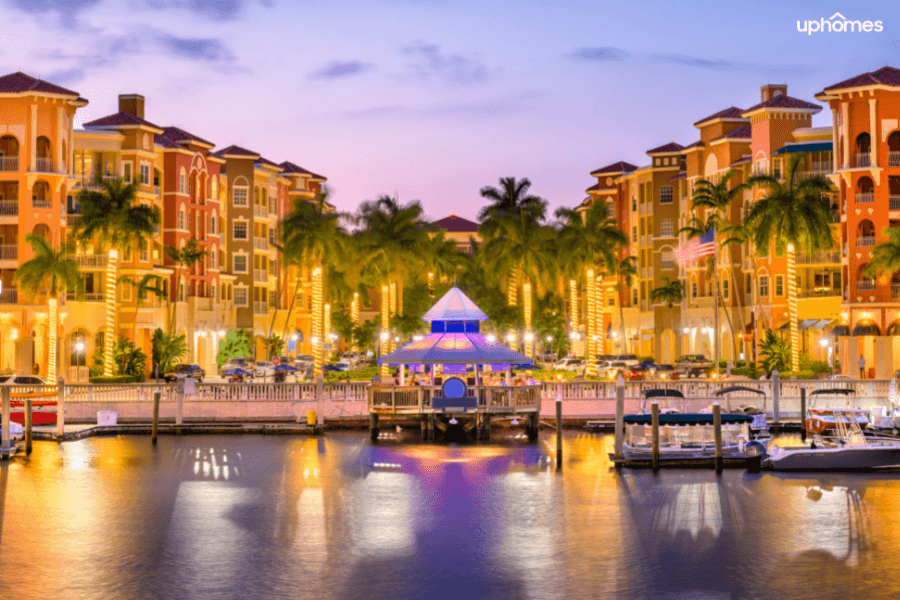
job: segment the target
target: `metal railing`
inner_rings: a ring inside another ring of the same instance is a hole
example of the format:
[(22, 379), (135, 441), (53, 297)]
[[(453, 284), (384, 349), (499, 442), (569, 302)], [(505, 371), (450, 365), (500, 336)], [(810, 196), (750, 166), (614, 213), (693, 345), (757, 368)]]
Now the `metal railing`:
[(0, 171), (5, 172), (13, 172), (19, 170), (19, 161), (18, 156), (4, 156), (0, 158)]
[(0, 291), (0, 304), (17, 304), (17, 288), (7, 288)]
[(876, 284), (875, 280), (861, 279), (856, 282), (856, 286), (857, 290), (866, 291), (872, 291), (876, 289)]
[(875, 239), (876, 239), (874, 235), (870, 236), (857, 236), (856, 241), (856, 247), (870, 247), (875, 245)]
[(858, 152), (855, 156), (855, 168), (867, 168), (871, 166), (871, 154), (868, 152)]
[(52, 204), (50, 200), (45, 199), (33, 198), (32, 203), (33, 208), (51, 208)]
[(900, 211), (900, 195), (889, 195), (889, 211)]
[(888, 167), (900, 167), (900, 151), (890, 151), (888, 154)]
[(71, 257), (78, 263), (79, 268), (106, 268), (108, 257), (106, 254), (77, 254)]
[(891, 299), (900, 299), (900, 284), (892, 283), (891, 286)]
[(50, 173), (54, 173), (53, 166), (53, 159), (49, 157), (37, 157), (36, 160), (35, 169), (37, 172)]
[(840, 264), (840, 250), (830, 250), (828, 251), (821, 251), (813, 253), (796, 253), (795, 258), (796, 264)]
[(154, 185), (153, 187), (154, 195), (159, 196), (161, 196), (161, 186), (158, 185)]
[(0, 200), (0, 216), (17, 216), (19, 212), (19, 206), (18, 201), (14, 200)]
[(76, 180), (73, 185), (73, 189), (85, 188), (88, 189), (98, 189), (101, 187), (97, 180), (109, 182), (118, 178), (118, 176), (109, 174), (101, 175), (97, 172), (92, 174), (85, 174), (81, 176), (81, 178)]
[(67, 227), (74, 228), (77, 224), (77, 220), (82, 216), (79, 214), (67, 214), (66, 218), (67, 222)]
[(2, 244), (0, 247), (0, 260), (17, 260), (18, 254), (18, 244)]
[[(432, 398), (439, 396), (441, 388), (437, 386), (411, 386), (376, 385), (367, 387), (368, 410), (382, 414), (414, 414), (432, 411)], [(476, 398), (478, 412), (486, 412), (501, 413), (540, 409), (542, 393), (541, 385), (523, 386), (479, 386), (469, 385), (467, 391), (467, 396)]]
[(834, 297), (840, 297), (840, 290), (836, 288), (823, 287), (821, 288), (813, 288), (798, 290), (797, 294), (798, 298), (807, 298)]
[(673, 261), (662, 261), (661, 260), (660, 265), (661, 270), (674, 270), (676, 267), (676, 263)]
[(104, 293), (84, 293), (79, 296), (74, 292), (67, 292), (66, 297), (67, 301), (84, 302), (103, 302), (105, 298)]
[(874, 202), (874, 192), (867, 192), (863, 193), (859, 192), (855, 194), (855, 202), (858, 204), (863, 204), (870, 203)]

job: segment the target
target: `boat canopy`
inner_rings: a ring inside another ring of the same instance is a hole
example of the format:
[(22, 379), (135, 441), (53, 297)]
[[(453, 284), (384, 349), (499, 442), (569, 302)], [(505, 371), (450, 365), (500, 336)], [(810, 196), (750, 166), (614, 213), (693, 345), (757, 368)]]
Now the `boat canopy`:
[(810, 393), (810, 397), (814, 396), (823, 395), (852, 395), (856, 393), (855, 389), (849, 388), (825, 388), (815, 390)]
[(736, 392), (749, 392), (758, 394), (764, 396), (766, 395), (764, 391), (759, 389), (742, 386), (732, 386), (725, 388), (721, 389), (715, 392), (714, 396), (720, 396)]
[(643, 392), (645, 398), (667, 397), (684, 398), (684, 394), (680, 390), (674, 389), (665, 389), (658, 388), (645, 390)]
[[(659, 422), (661, 426), (679, 426), (714, 425), (713, 414), (709, 413), (687, 413), (683, 414), (673, 413), (665, 413), (659, 415)], [(740, 424), (753, 422), (753, 416), (749, 415), (728, 413), (720, 415), (722, 424)], [(625, 415), (624, 420), (625, 424), (638, 425), (652, 425), (652, 415), (646, 414), (638, 415)]]

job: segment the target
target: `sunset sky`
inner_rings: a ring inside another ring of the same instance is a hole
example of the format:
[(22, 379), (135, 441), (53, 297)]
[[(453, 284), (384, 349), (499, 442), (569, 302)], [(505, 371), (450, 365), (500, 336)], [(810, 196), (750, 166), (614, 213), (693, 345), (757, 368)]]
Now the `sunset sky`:
[[(116, 111), (118, 93), (141, 93), (147, 97), (146, 119), (160, 126), (177, 125), (222, 147), (235, 143), (277, 162), (289, 160), (328, 177), (336, 206), (345, 211), (381, 194), (399, 195), (401, 202), (420, 199), (430, 217), (439, 218), (452, 212), (472, 218), (482, 204), (478, 190), (504, 176), (529, 177), (536, 192), (555, 206), (579, 204), (592, 182), (589, 171), (618, 159), (645, 165), (645, 150), (673, 140), (686, 145), (698, 138), (693, 122), (730, 105), (746, 108), (758, 102), (760, 84), (788, 83), (790, 95), (809, 100), (826, 85), (887, 65), (900, 67), (900, 13), (887, 2), (582, 2), (434, 0), (380, 0), (364, 2), (260, 0), (0, 0), (0, 73), (20, 70), (78, 91), (91, 101), (78, 115), (81, 123)], [(884, 21), (883, 33), (809, 34), (797, 32), (797, 21), (828, 19), (838, 10), (848, 19)], [(813, 124), (828, 125), (831, 118), (820, 112)]]

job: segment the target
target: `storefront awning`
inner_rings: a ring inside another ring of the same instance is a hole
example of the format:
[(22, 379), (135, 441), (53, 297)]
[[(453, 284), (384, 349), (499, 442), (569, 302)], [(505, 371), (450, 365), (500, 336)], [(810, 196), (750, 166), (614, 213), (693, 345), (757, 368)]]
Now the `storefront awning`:
[(848, 325), (836, 325), (832, 331), (832, 337), (849, 336), (850, 334), (850, 329)]
[[(812, 319), (803, 319), (798, 322), (798, 330), (803, 331), (811, 329), (823, 329), (829, 322), (828, 320)], [(790, 330), (790, 320), (777, 329), (780, 331), (786, 331)], [(821, 320), (825, 324), (819, 327), (818, 325)]]
[(817, 141), (815, 142), (806, 142), (802, 143), (788, 144), (776, 151), (771, 154), (773, 155), (782, 155), (802, 152), (831, 151), (833, 150), (833, 145), (831, 141)]
[(853, 329), (852, 336), (856, 337), (861, 336), (881, 336), (878, 326), (875, 323), (870, 321), (871, 322), (862, 322), (857, 324)]

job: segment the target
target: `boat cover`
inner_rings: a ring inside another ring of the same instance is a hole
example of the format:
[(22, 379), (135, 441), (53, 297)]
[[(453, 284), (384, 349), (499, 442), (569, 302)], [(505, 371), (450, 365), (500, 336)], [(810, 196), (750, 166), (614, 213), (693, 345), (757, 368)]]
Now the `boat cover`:
[[(714, 425), (712, 413), (689, 413), (683, 414), (671, 413), (659, 414), (660, 426)], [(753, 417), (749, 415), (728, 413), (730, 414), (721, 414), (721, 421), (723, 425), (728, 424), (752, 423)], [(625, 415), (624, 420), (625, 424), (645, 425), (652, 425), (652, 415), (648, 414), (641, 414), (637, 415)]]

